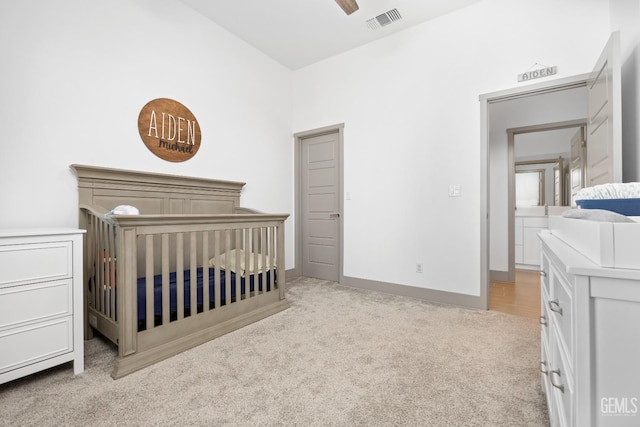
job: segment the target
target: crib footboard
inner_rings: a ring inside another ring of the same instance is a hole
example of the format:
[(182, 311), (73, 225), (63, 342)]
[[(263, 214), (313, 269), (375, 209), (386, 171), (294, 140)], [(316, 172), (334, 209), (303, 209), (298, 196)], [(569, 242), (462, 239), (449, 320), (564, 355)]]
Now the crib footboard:
[(85, 209), (87, 235), (85, 261), (85, 285), (88, 326), (97, 330), (118, 345), (118, 354), (112, 377), (118, 378), (224, 334), (288, 308), (285, 293), (284, 222), (288, 215), (250, 213), (209, 215), (143, 215), (131, 216), (115, 215), (107, 217), (92, 209)]

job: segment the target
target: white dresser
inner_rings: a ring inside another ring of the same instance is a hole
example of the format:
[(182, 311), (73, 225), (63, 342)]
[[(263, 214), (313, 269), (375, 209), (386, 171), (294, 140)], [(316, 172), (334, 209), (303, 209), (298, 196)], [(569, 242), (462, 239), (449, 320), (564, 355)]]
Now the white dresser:
[(540, 231), (547, 229), (548, 225), (548, 217), (544, 216), (515, 216), (515, 262), (518, 268), (522, 269), (537, 270), (540, 264), (540, 242), (537, 236)]
[[(545, 392), (552, 426), (607, 426), (640, 426), (640, 269), (603, 268), (550, 232), (540, 233), (542, 245), (541, 266), (541, 367), (543, 388)], [(635, 255), (640, 257), (640, 250)]]
[(74, 374), (80, 374), (84, 369), (82, 269), (82, 230), (72, 229), (43, 229), (0, 230), (0, 383), (4, 383), (68, 361), (73, 361)]

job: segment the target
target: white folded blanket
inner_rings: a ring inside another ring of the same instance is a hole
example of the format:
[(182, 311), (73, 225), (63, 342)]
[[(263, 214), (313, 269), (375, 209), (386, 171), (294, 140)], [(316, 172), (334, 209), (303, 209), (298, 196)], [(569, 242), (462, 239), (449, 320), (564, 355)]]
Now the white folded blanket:
[(575, 197), (575, 200), (588, 200), (611, 199), (617, 199), (640, 198), (640, 182), (632, 182), (630, 183), (611, 183), (598, 185), (591, 187), (584, 188), (578, 191)]

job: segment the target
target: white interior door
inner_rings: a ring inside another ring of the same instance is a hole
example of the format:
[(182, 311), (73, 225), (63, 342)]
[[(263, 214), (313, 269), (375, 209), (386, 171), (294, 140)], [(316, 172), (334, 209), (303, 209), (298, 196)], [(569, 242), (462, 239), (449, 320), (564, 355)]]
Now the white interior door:
[(302, 259), (302, 275), (326, 280), (339, 281), (340, 239), (340, 162), (339, 133), (335, 132), (323, 135), (304, 138), (301, 143), (301, 169)]
[(605, 183), (622, 182), (621, 113), (621, 78), (620, 43), (619, 32), (613, 32), (610, 38), (587, 82), (588, 98), (587, 151), (587, 168), (586, 172), (587, 186), (592, 186)]

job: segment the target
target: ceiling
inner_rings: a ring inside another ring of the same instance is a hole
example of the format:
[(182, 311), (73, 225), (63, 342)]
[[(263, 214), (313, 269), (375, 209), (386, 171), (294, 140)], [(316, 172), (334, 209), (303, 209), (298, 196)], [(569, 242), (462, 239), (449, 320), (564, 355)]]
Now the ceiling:
[[(358, 0), (359, 10), (347, 16), (334, 0), (180, 0), (185, 4), (290, 69), (295, 70), (405, 29), (480, 1), (481, 0)], [(366, 22), (396, 8), (401, 18), (394, 20), (388, 25), (381, 26), (377, 20)]]

